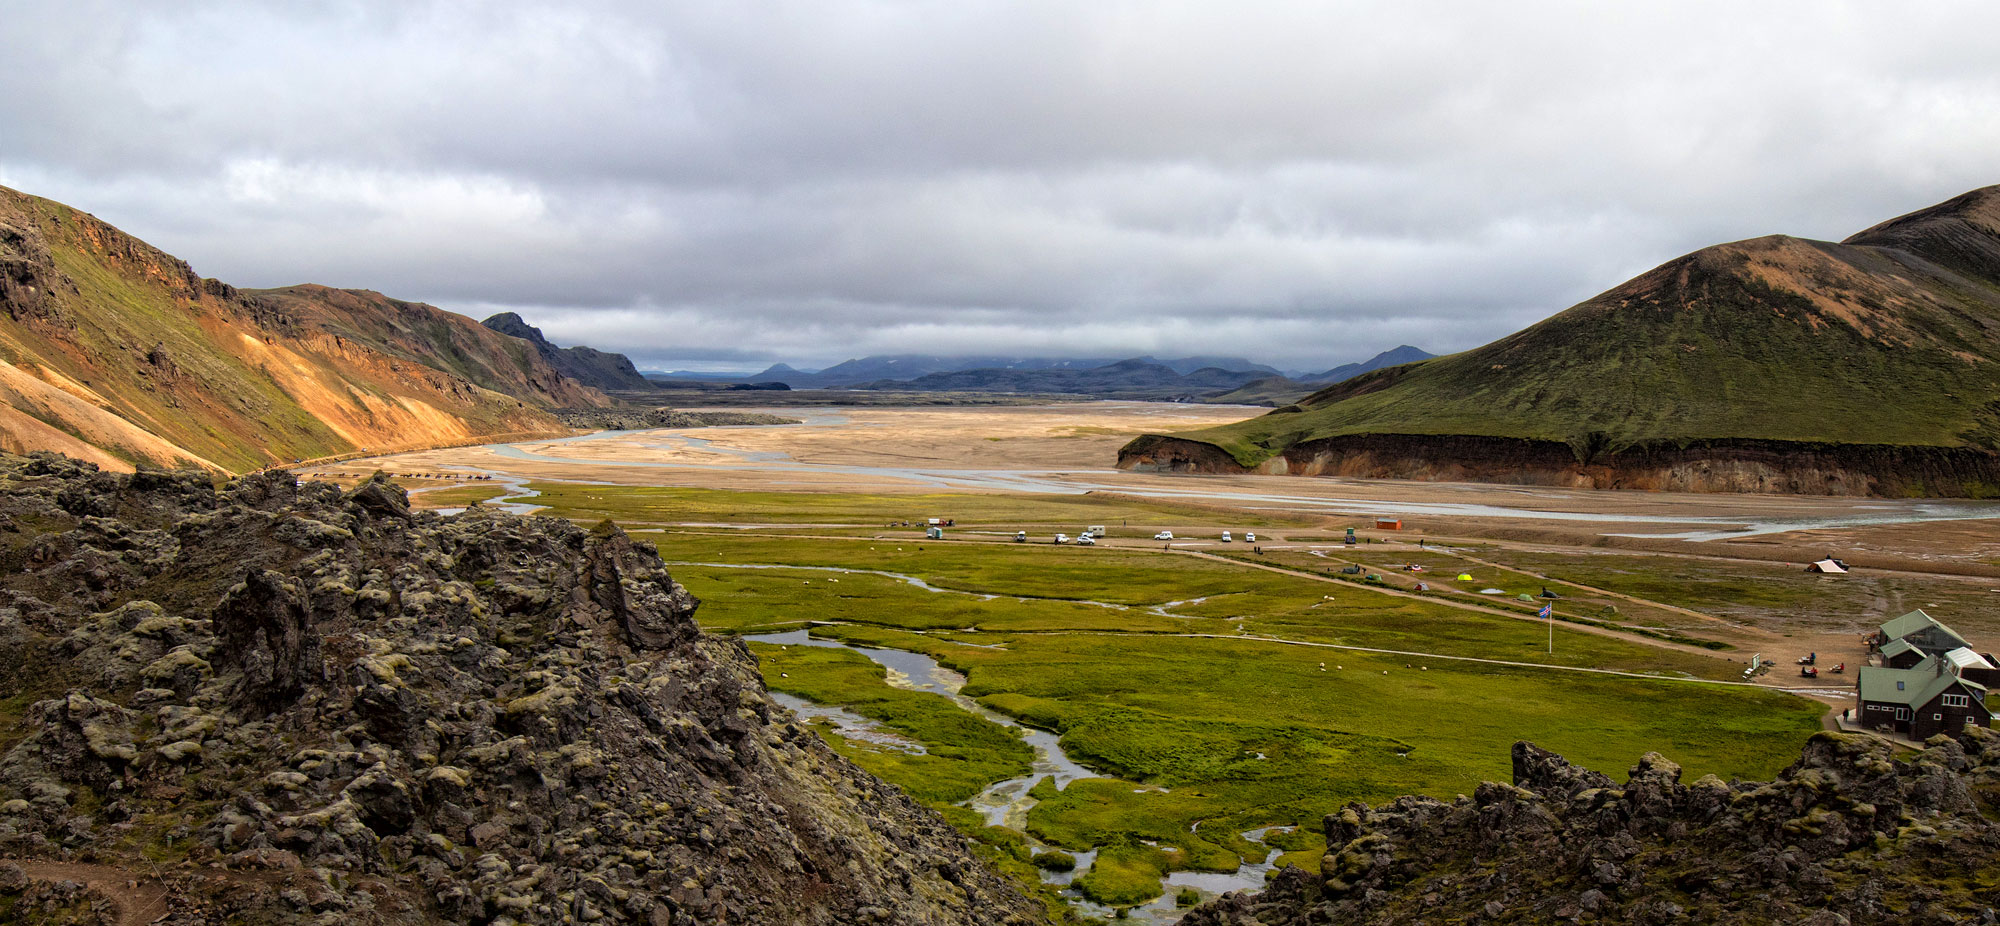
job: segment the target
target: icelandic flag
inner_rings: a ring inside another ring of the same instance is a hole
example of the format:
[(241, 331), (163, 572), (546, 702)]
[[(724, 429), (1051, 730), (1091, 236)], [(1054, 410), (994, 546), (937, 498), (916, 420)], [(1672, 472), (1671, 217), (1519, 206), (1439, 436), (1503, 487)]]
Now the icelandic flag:
[(1552, 603), (1545, 603), (1540, 609), (1538, 613), (1538, 617), (1547, 619), (1552, 617)]

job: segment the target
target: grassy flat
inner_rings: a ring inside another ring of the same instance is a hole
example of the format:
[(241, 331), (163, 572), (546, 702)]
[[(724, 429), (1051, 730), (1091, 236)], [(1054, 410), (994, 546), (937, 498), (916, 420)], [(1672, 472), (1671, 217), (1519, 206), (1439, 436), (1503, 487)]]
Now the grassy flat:
[(533, 503), (548, 507), (547, 514), (579, 520), (612, 519), (627, 525), (701, 523), (882, 526), (897, 521), (923, 522), (929, 517), (953, 518), (957, 530), (1006, 530), (1043, 527), (1073, 533), (1090, 524), (1116, 528), (1121, 521), (1229, 527), (1301, 524), (1303, 520), (1268, 514), (1247, 514), (1200, 505), (1142, 500), (1122, 496), (949, 493), (899, 494), (734, 491), (696, 488), (571, 485), (534, 482), (527, 485), (541, 494)]

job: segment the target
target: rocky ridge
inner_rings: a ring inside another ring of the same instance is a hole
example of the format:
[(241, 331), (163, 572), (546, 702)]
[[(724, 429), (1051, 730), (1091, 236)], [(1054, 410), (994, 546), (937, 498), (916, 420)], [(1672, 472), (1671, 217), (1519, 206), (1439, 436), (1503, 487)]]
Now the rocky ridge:
[(548, 341), (540, 329), (530, 325), (516, 312), (502, 312), (486, 319), (480, 323), (488, 329), (528, 342), (542, 359), (564, 375), (588, 386), (607, 391), (651, 391), (654, 387), (652, 382), (639, 373), (628, 357), (622, 354), (602, 351), (586, 346), (561, 348)]
[[(48, 922), (115, 922), (152, 897), (168, 925), (222, 922), (375, 924), (1028, 923), (1039, 917), (1029, 900), (973, 859), (961, 837), (935, 815), (840, 758), (765, 694), (753, 659), (740, 643), (703, 635), (690, 618), (697, 604), (650, 550), (607, 522), (590, 531), (564, 521), (473, 510), (454, 518), (411, 510), (401, 489), (374, 479), (349, 492), (270, 471), (218, 486), (195, 471), (111, 474), (54, 454), (0, 457), (0, 690), (17, 694), (0, 702), (0, 857), (0, 909), (33, 912)], [(48, 876), (65, 867), (111, 875)]]
[(1809, 741), (1799, 761), (1769, 782), (1724, 782), (1712, 775), (1683, 784), (1679, 766), (1654, 753), (1641, 758), (1623, 785), (1524, 742), (1513, 747), (1513, 785), (1488, 783), (1450, 802), (1411, 796), (1377, 808), (1355, 803), (1324, 819), (1329, 849), (1317, 874), (1289, 868), (1259, 894), (1231, 893), (1191, 912), (1181, 926), (1515, 922), (1519, 923), (1904, 924), (1993, 923), (2000, 903), (2000, 735), (1970, 727), (1963, 738), (1934, 737), (1920, 754), (1899, 759), (1890, 743), (1861, 735), (1821, 733)]

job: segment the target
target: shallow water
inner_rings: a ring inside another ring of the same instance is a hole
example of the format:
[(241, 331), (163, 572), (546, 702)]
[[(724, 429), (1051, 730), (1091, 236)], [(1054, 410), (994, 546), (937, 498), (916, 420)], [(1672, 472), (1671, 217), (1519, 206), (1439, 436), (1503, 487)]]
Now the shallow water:
[[(1078, 779), (1104, 777), (1069, 758), (1054, 733), (1027, 727), (1006, 716), (990, 710), (961, 694), (966, 678), (922, 653), (865, 647), (811, 637), (807, 630), (747, 635), (743, 639), (760, 643), (845, 649), (862, 654), (887, 669), (889, 683), (895, 687), (935, 693), (984, 718), (1019, 731), (1035, 752), (1030, 774), (995, 783), (963, 805), (982, 812), (988, 824), (1002, 826), (1026, 834), (1026, 814), (1038, 801), (1027, 793), (1044, 778), (1051, 778), (1059, 789)], [(1193, 887), (1208, 896), (1235, 890), (1260, 889), (1280, 850), (1270, 849), (1261, 862), (1241, 865), (1236, 872), (1173, 872), (1166, 877), (1166, 893), (1151, 902), (1128, 909), (1127, 922), (1163, 925), (1176, 922), (1185, 911), (1174, 902), (1180, 888)], [(803, 716), (833, 718), (841, 735), (850, 735), (842, 720), (851, 719), (871, 726), (874, 722), (837, 707), (826, 707), (774, 692), (774, 697)], [(1041, 871), (1043, 882), (1066, 886), (1089, 871), (1098, 853), (1096, 849), (1071, 853), (1078, 865), (1070, 872)], [(1116, 910), (1084, 899), (1071, 888), (1063, 894), (1080, 913), (1110, 918)], [(1274, 826), (1244, 832), (1245, 838), (1257, 842)], [(878, 742), (868, 736), (887, 732), (862, 726), (862, 741)], [(1030, 848), (1039, 853), (1053, 849), (1028, 836)]]
[[(1097, 469), (1054, 471), (884, 467), (801, 463), (780, 451), (746, 451), (670, 430), (643, 432), (608, 431), (562, 439), (485, 446), (502, 457), (539, 462), (643, 468), (827, 474), (900, 480), (943, 489), (977, 489), (1071, 495), (1105, 491), (1157, 499), (1225, 502), (1251, 510), (1307, 511), (1334, 514), (1472, 517), (1661, 525), (1660, 533), (1629, 532), (1617, 535), (1708, 541), (1811, 529), (2000, 517), (2000, 502), (1917, 502), (1885, 501), (1857, 507), (1849, 513), (1760, 518), (1651, 515), (1565, 511), (1486, 504), (1330, 497), (1226, 490), (1188, 485), (1141, 485), (1091, 481), (1091, 475), (1125, 475), (1122, 471)], [(523, 449), (524, 445), (574, 444), (635, 434), (649, 435), (646, 442), (663, 449), (690, 449), (738, 458), (737, 464), (706, 464), (637, 460), (612, 460), (545, 454)], [(1529, 493), (1530, 497), (1553, 498), (1547, 493)]]

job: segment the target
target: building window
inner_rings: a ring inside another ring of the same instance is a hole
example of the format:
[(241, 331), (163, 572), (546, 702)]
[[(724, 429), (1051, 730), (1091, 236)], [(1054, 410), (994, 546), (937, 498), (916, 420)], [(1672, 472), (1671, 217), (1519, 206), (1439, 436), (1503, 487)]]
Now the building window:
[(1942, 706), (1949, 708), (1955, 707), (1962, 708), (1968, 706), (1969, 700), (1967, 696), (1963, 695), (1946, 694), (1942, 696)]
[(1934, 713), (1933, 717), (1934, 721), (1940, 721), (1943, 719), (1943, 715), (1940, 713)]
[(1899, 708), (1895, 709), (1895, 719), (1899, 721), (1905, 721), (1910, 719), (1911, 715), (1911, 711), (1907, 708)]

